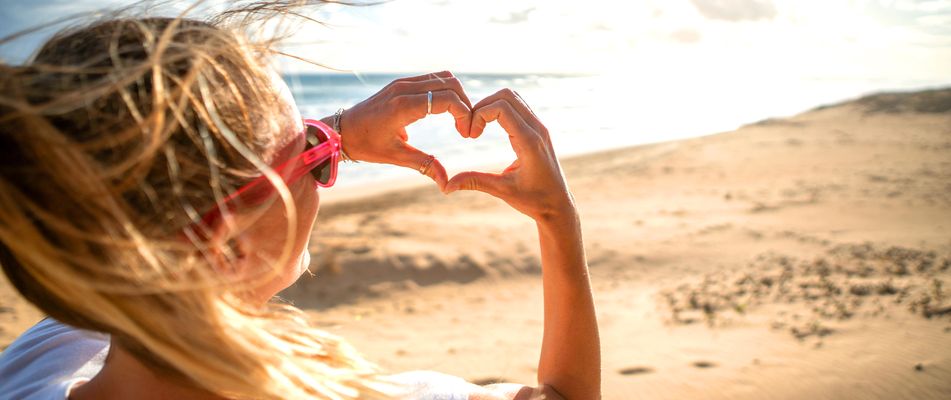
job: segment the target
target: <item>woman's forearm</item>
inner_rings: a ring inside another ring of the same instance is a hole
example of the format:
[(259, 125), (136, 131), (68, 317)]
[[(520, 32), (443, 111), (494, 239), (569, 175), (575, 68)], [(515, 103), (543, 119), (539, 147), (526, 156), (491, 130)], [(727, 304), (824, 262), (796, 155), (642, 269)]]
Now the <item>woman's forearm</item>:
[(538, 220), (537, 224), (541, 253), (544, 299), (544, 334), (538, 370), (539, 383), (551, 386), (568, 400), (600, 399), (600, 341), (595, 311), (582, 241), (580, 221), (575, 210), (566, 214)]

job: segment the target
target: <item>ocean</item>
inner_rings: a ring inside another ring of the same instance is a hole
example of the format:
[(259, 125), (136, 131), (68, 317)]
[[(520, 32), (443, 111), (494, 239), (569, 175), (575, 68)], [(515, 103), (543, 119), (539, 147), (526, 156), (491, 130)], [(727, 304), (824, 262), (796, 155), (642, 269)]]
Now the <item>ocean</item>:
[[(457, 74), (473, 104), (502, 88), (511, 88), (519, 92), (548, 128), (557, 154), (562, 157), (621, 147), (695, 137), (727, 131), (768, 118), (790, 116), (818, 106), (837, 102), (884, 90), (908, 90), (939, 86), (950, 82), (872, 79), (808, 79), (777, 76), (741, 77), (719, 77), (707, 75), (673, 74), (669, 77), (632, 74), (620, 76), (547, 74)], [(479, 139), (464, 139), (454, 130), (452, 116), (431, 115), (407, 128), (411, 144), (438, 157), (450, 173), (476, 168), (499, 171), (515, 158), (506, 135), (497, 124), (491, 124)], [(304, 117), (320, 118), (332, 114), (340, 107), (349, 107), (372, 95), (393, 80), (410, 74), (365, 74), (310, 73), (284, 75)], [(359, 186), (401, 179), (418, 174), (410, 169), (365, 163), (345, 164), (341, 165), (337, 186)]]

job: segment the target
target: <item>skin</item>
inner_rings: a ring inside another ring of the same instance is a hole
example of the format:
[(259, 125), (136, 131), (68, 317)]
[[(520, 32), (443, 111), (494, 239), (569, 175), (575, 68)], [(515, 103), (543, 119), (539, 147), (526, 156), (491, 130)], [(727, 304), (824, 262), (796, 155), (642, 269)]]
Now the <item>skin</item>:
[[(505, 89), (472, 105), (457, 78), (448, 71), (395, 80), (370, 98), (347, 110), (341, 118), (342, 145), (347, 155), (358, 161), (392, 164), (416, 170), (428, 160), (430, 155), (407, 144), (406, 126), (426, 116), (427, 91), (433, 91), (432, 113), (448, 112), (454, 117), (456, 129), (463, 138), (478, 139), (487, 124), (496, 121), (507, 132), (517, 159), (499, 175), (469, 170), (450, 178), (437, 159), (425, 172), (446, 195), (459, 190), (477, 190), (499, 198), (536, 222), (541, 252), (544, 299), (544, 333), (536, 385), (502, 384), (470, 387), (470, 400), (531, 399), (562, 399), (583, 400), (600, 398), (600, 343), (577, 211), (551, 144), (547, 129), (516, 92)], [(213, 394), (182, 386), (151, 372), (114, 341), (102, 371), (90, 381), (75, 388), (69, 398), (77, 400), (102, 398), (177, 399), (216, 399)], [(276, 259), (285, 243), (273, 238), (286, 236), (290, 214), (281, 202), (276, 202), (258, 218), (239, 215), (216, 226), (212, 240), (231, 240), (235, 251), (226, 273), (255, 274), (266, 259)], [(309, 263), (308, 244), (319, 206), (319, 196), (313, 181), (307, 177), (289, 185), (295, 206), (293, 258), (265, 284), (247, 293), (250, 300), (263, 304), (281, 290), (294, 283)], [(286, 118), (292, 122), (281, 134), (295, 135), (302, 130), (300, 113), (282, 80), (276, 79), (271, 83), (288, 104)]]

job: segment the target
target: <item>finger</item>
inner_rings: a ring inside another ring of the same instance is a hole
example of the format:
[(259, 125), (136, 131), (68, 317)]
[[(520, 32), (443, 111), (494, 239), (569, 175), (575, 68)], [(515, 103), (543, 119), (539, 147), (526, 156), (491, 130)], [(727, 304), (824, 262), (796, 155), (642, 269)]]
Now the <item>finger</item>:
[(434, 158), (430, 161), (431, 155), (424, 152), (408, 144), (404, 144), (402, 149), (396, 155), (394, 164), (400, 166), (412, 169), (434, 180), (441, 192), (444, 190), (448, 181), (448, 177), (444, 167), (438, 160)]
[(512, 91), (517, 99), (522, 103), (529, 112), (533, 115), (537, 116), (534, 112), (534, 111), (524, 98), (520, 93), (514, 90), (512, 90)]
[(449, 194), (458, 190), (471, 190), (483, 192), (499, 198), (503, 197), (507, 180), (504, 176), (499, 174), (471, 171), (462, 172), (452, 177), (448, 182), (445, 189), (445, 193)]
[(532, 146), (540, 140), (539, 134), (527, 124), (521, 116), (508, 101), (501, 99), (481, 107), (475, 110), (472, 117), (472, 126), (471, 131), (472, 137), (479, 137), (487, 123), (494, 121), (498, 121), (500, 126), (507, 132), (517, 157), (522, 157), (524, 149), (534, 147)]
[(437, 78), (452, 78), (454, 75), (449, 71), (439, 71), (441, 72), (430, 73), (411, 77), (407, 77), (396, 79), (391, 83), (402, 82), (413, 82), (429, 80)]
[(392, 85), (391, 89), (395, 95), (415, 94), (424, 93), (428, 91), (451, 90), (455, 92), (467, 107), (471, 109), (471, 103), (459, 79), (451, 76), (447, 78), (439, 77), (432, 79), (416, 81), (410, 81), (396, 82)]
[[(454, 118), (457, 131), (464, 136), (468, 135), (471, 124), (472, 115), (469, 108), (458, 96), (454, 91), (446, 90), (432, 91), (432, 102), (431, 113), (434, 114), (449, 112)], [(427, 93), (397, 96), (393, 100), (400, 111), (401, 110), (403, 119), (399, 122), (405, 126), (421, 119), (426, 116), (428, 97)]]
[(445, 194), (445, 189), (448, 183), (448, 176), (446, 171), (444, 167), (438, 159), (433, 159), (425, 175), (433, 179), (441, 191)]
[(506, 88), (499, 91), (483, 99), (472, 107), (473, 111), (479, 108), (492, 103), (500, 99), (508, 101), (525, 121), (536, 130), (540, 132), (547, 131), (544, 126), (527, 104), (517, 93), (510, 89)]

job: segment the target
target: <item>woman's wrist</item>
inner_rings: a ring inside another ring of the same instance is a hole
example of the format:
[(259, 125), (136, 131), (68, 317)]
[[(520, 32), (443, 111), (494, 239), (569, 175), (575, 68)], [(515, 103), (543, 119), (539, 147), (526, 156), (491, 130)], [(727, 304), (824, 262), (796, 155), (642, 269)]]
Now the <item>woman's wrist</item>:
[(534, 219), (539, 229), (547, 231), (558, 232), (565, 232), (580, 231), (580, 217), (572, 201), (571, 202), (557, 209), (552, 209), (537, 216)]
[(341, 158), (345, 161), (349, 161), (356, 162), (356, 160), (351, 157), (349, 152), (348, 152), (343, 139), (343, 116), (347, 110), (344, 108), (339, 108), (334, 115), (333, 120), (333, 128), (337, 133), (341, 135)]
[(569, 223), (578, 220), (578, 214), (575, 205), (574, 198), (566, 188), (563, 194), (556, 196), (557, 200), (551, 200), (543, 202), (545, 206), (532, 217), (538, 223)]
[(341, 137), (341, 159), (344, 161), (351, 161), (356, 162), (356, 160), (351, 157), (352, 152), (350, 151), (353, 146), (349, 145), (353, 142), (343, 133), (343, 116), (347, 110), (341, 107), (334, 115), (323, 118), (321, 121), (334, 129)]

